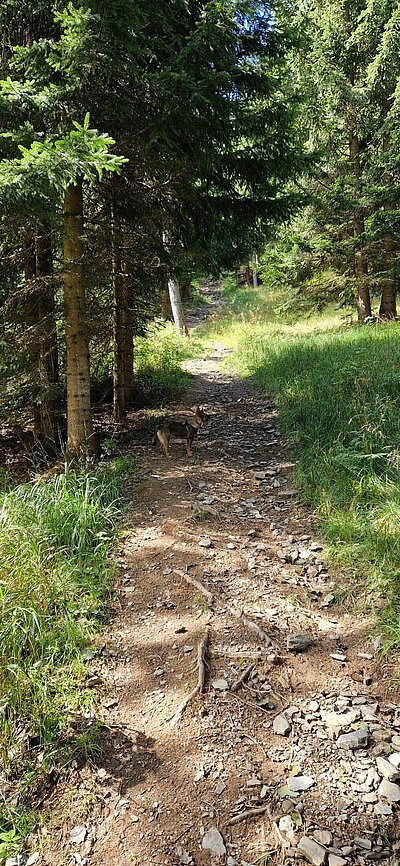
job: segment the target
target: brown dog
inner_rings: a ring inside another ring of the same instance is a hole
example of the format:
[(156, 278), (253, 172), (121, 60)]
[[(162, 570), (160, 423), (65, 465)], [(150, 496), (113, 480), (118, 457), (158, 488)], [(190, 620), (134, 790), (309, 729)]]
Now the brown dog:
[(193, 421), (177, 421), (171, 420), (166, 422), (158, 427), (153, 440), (153, 444), (159, 441), (162, 452), (167, 459), (169, 457), (168, 448), (170, 439), (173, 438), (182, 440), (186, 440), (186, 448), (188, 456), (192, 456), (192, 446), (199, 430), (208, 419), (204, 411), (197, 405), (194, 416)]

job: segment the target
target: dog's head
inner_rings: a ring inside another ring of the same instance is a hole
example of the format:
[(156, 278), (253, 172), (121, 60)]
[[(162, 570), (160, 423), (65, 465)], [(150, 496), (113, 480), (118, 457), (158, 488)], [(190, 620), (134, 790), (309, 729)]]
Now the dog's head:
[(208, 422), (208, 416), (203, 409), (198, 406), (197, 405), (194, 416), (195, 423), (196, 423), (198, 427), (201, 427)]

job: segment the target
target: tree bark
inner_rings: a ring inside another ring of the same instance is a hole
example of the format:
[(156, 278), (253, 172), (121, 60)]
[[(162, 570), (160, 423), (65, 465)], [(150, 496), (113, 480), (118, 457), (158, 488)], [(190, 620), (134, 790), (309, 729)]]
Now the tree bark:
[(170, 275), (168, 278), (168, 288), (173, 318), (178, 335), (185, 335), (185, 327), (184, 316), (179, 286), (177, 282)]
[(64, 276), (65, 339), (67, 362), (67, 415), (68, 427), (67, 452), (69, 456), (79, 459), (96, 454), (96, 447), (93, 432), (90, 397), (90, 368), (83, 266), (84, 262), (82, 181), (68, 185), (64, 199), (64, 235), (63, 239), (64, 255)]

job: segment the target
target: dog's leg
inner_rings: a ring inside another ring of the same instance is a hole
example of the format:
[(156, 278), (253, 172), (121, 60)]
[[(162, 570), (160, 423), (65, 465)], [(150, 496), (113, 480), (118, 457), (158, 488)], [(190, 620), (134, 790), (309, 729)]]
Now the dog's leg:
[(169, 456), (168, 450), (168, 446), (169, 442), (168, 437), (165, 432), (161, 429), (157, 431), (157, 437), (160, 443), (161, 449), (164, 454), (164, 455), (167, 459)]

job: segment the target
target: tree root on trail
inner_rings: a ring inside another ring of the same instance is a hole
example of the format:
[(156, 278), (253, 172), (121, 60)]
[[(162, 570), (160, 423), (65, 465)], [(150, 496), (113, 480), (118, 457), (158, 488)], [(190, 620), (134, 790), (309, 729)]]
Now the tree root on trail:
[[(248, 618), (244, 612), (233, 607), (228, 607), (229, 613), (234, 617), (240, 620), (248, 629), (252, 631), (263, 641), (270, 647), (276, 647), (275, 643), (265, 630), (260, 627), (257, 623)], [(174, 569), (173, 573), (181, 577), (189, 583), (194, 586), (212, 603), (214, 598), (213, 594), (199, 581), (195, 578), (191, 577), (188, 573), (180, 569)]]
[(213, 595), (201, 582), (196, 579), (191, 577), (188, 573), (180, 569), (173, 569), (173, 573), (176, 574), (184, 579), (189, 583), (195, 587), (207, 598), (211, 604), (213, 600)]
[(256, 807), (246, 810), (232, 817), (228, 822), (228, 826), (234, 825), (249, 818), (255, 817), (264, 813), (268, 812), (270, 818), (269, 805), (263, 805), (265, 806)]
[(170, 721), (170, 726), (173, 727), (179, 722), (187, 706), (191, 700), (197, 693), (201, 694), (204, 692), (207, 673), (207, 652), (209, 640), (209, 632), (207, 631), (200, 642), (198, 648), (198, 654), (197, 658), (198, 662), (198, 681), (196, 685), (180, 704)]
[(254, 667), (254, 662), (247, 666), (241, 675), (232, 685), (230, 690), (235, 693), (246, 681), (250, 675)]

